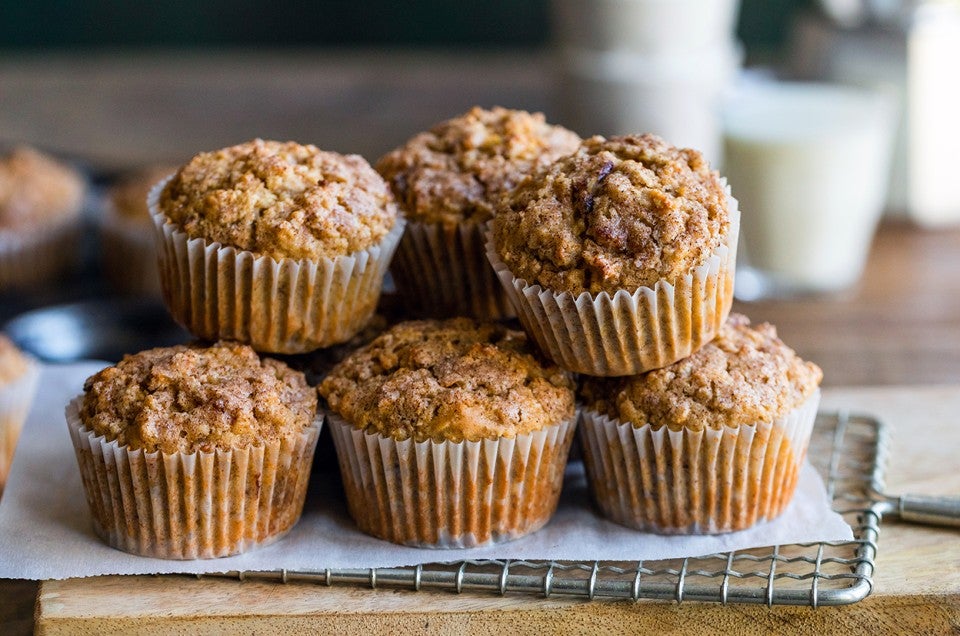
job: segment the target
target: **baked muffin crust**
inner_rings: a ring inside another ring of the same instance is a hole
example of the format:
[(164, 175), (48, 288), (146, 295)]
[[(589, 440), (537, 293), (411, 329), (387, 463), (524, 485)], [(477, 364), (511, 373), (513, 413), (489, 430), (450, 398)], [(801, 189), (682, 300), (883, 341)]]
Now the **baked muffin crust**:
[(715, 339), (687, 358), (667, 367), (636, 376), (610, 379), (587, 378), (583, 387), (584, 398), (590, 408), (622, 421), (628, 421), (638, 428), (649, 423), (655, 430), (667, 425), (671, 430), (736, 427), (742, 423), (771, 422), (800, 405), (815, 392), (822, 378), (822, 370), (812, 362), (805, 362), (777, 337), (775, 327), (766, 323), (751, 327), (749, 319), (739, 314), (732, 314)]
[(696, 150), (675, 148), (658, 137), (650, 135), (605, 138), (597, 136), (584, 141), (576, 152), (559, 160), (523, 182), (501, 201), (494, 222), (494, 240), (497, 253), (515, 276), (558, 292), (614, 293), (621, 289), (631, 292), (642, 286), (653, 287), (660, 278), (673, 282), (704, 262), (726, 239), (730, 224), (726, 195), (719, 176)]
[(18, 230), (35, 229), (79, 214), (82, 207), (85, 188), (84, 180), (77, 172), (46, 155), (28, 147), (18, 147), (0, 159), (0, 230)]
[(0, 384), (5, 384), (13, 381), (23, 376), (28, 369), (29, 362), (27, 358), (10, 339), (0, 333)]
[(489, 111), (475, 106), (469, 112), (438, 124), (429, 131), (414, 136), (403, 146), (385, 155), (375, 165), (388, 182), (407, 217), (420, 222), (454, 224), (462, 222), (482, 223), (492, 217), (499, 198), (529, 173), (577, 149), (580, 137), (564, 127), (547, 124), (543, 114), (495, 107)]
[(256, 140), (212, 152), (200, 153), (178, 171), (160, 194), (159, 209), (191, 238), (202, 238), (275, 258), (318, 259), (346, 255), (375, 245), (391, 230), (397, 218), (397, 208), (387, 185), (362, 157), (323, 151), (312, 145)]
[(318, 389), (331, 408), (355, 427), (399, 440), (472, 441), (516, 436), (557, 424), (574, 416), (574, 396), (572, 380), (566, 372), (539, 357), (523, 333), (495, 323), (459, 318), (442, 321), (408, 321), (395, 326), (333, 368)]
[(95, 374), (86, 381), (80, 415), (83, 425), (98, 434), (134, 449), (171, 453), (236, 449), (297, 436), (313, 422), (317, 406), (317, 396), (302, 374), (275, 360), (260, 357), (248, 346), (225, 341), (208, 347), (180, 346), (152, 349), (124, 357), (122, 361)]

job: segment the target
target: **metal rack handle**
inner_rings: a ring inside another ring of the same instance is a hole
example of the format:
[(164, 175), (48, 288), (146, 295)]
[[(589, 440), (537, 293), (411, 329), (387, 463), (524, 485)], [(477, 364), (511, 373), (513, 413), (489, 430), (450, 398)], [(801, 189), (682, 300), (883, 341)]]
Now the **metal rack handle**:
[(897, 498), (895, 504), (898, 517), (905, 521), (929, 525), (960, 527), (960, 497), (930, 496), (907, 494)]

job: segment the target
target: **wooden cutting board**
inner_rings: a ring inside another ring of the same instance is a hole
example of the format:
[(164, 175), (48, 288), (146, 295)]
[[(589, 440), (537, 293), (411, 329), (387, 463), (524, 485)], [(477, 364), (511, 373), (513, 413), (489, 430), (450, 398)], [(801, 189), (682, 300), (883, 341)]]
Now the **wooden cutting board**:
[[(39, 634), (104, 634), (128, 632), (163, 634), (187, 630), (193, 633), (313, 633), (362, 634), (408, 632), (437, 634), (485, 633), (502, 630), (514, 634), (606, 632), (678, 634), (695, 630), (700, 634), (768, 634), (789, 630), (804, 633), (889, 633), (960, 634), (960, 529), (929, 528), (888, 521), (882, 524), (873, 595), (858, 603), (838, 608), (775, 607), (686, 603), (608, 601), (407, 591), (211, 579), (176, 576), (104, 577), (43, 582), (38, 599), (36, 625)], [(960, 387), (833, 389), (825, 391), (823, 409), (845, 408), (872, 413), (891, 426), (893, 435), (887, 478), (889, 494), (960, 495)]]

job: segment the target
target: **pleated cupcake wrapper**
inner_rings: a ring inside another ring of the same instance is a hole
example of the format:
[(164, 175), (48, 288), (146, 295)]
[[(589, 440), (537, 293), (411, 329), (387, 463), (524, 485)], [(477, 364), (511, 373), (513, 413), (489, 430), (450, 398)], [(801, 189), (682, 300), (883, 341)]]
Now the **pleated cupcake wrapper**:
[(20, 232), (0, 229), (0, 290), (13, 287), (21, 288), (53, 280), (76, 263), (81, 232), (81, 224), (78, 216), (52, 227)]
[(664, 280), (658, 281), (654, 287), (640, 287), (633, 294), (621, 289), (611, 296), (606, 292), (573, 294), (569, 292), (558, 293), (515, 277), (497, 253), (489, 224), (487, 230), (487, 256), (516, 309), (525, 330), (554, 361), (568, 370), (594, 376), (615, 376), (634, 375), (671, 364), (690, 355), (712, 339), (727, 318), (732, 304), (740, 214), (737, 203), (726, 186), (730, 222), (727, 241), (714, 251), (705, 263), (672, 284)]
[(779, 420), (734, 428), (672, 431), (665, 426), (655, 430), (648, 424), (638, 428), (589, 409), (584, 409), (580, 429), (585, 464), (593, 498), (603, 515), (615, 522), (635, 529), (666, 534), (713, 534), (740, 530), (779, 516), (792, 499), (812, 431), (820, 396), (819, 391)]
[(465, 223), (454, 226), (409, 221), (391, 267), (398, 291), (410, 312), (419, 316), (440, 318), (466, 316), (482, 319), (504, 319), (516, 316), (516, 312), (490, 265), (485, 254), (484, 225), (479, 223)]
[(167, 454), (132, 450), (85, 428), (78, 417), (82, 396), (68, 404), (66, 416), (96, 533), (112, 547), (142, 556), (172, 559), (216, 558), (237, 554), (277, 540), (293, 527), (302, 512), (314, 452), (322, 422), (322, 415), (294, 441), (277, 441), (260, 446), (224, 451)]
[(8, 476), (19, 437), (33, 401), (40, 372), (40, 365), (29, 359), (26, 371), (18, 378), (9, 383), (0, 386), (0, 492), (2, 492)]
[(157, 258), (156, 236), (151, 221), (143, 223), (138, 220), (123, 217), (108, 207), (100, 221), (101, 243), (101, 256), (104, 274), (113, 288), (120, 292), (148, 296), (160, 296), (160, 285)]
[(515, 539), (539, 529), (547, 523), (556, 510), (569, 448), (576, 425), (576, 418), (541, 430), (508, 438), (470, 442), (401, 441), (356, 429), (332, 412), (329, 419), (341, 469), (350, 513), (362, 531), (395, 543), (421, 547), (444, 548), (476, 547)]
[(169, 178), (160, 182), (151, 190), (148, 201), (158, 237), (160, 279), (164, 300), (173, 317), (195, 336), (209, 340), (228, 339), (250, 344), (259, 352), (302, 353), (347, 341), (365, 326), (376, 309), (385, 273), (404, 229), (404, 221), (398, 218), (392, 229), (377, 245), (348, 255), (314, 261), (305, 259), (275, 259), (200, 238), (189, 238), (168, 221), (157, 205), (160, 193)]

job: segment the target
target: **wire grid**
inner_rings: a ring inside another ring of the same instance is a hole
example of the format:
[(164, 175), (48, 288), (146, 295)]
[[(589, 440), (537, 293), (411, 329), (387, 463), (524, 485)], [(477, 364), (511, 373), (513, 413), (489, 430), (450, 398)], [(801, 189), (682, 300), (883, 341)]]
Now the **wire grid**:
[(314, 572), (229, 572), (227, 576), (250, 579), (360, 585), (374, 588), (434, 589), (461, 592), (526, 593), (549, 597), (557, 595), (636, 600), (646, 599), (777, 605), (843, 605), (860, 601), (871, 592), (882, 506), (877, 493), (882, 492), (887, 452), (887, 429), (872, 416), (820, 412), (808, 450), (808, 458), (824, 477), (834, 508), (853, 527), (853, 541), (784, 545), (681, 559), (639, 562), (477, 561), (418, 565), (414, 567), (366, 569), (331, 569)]

